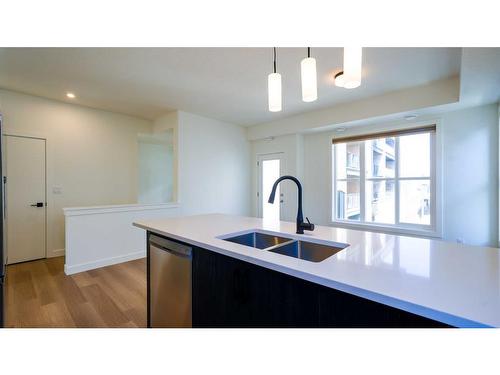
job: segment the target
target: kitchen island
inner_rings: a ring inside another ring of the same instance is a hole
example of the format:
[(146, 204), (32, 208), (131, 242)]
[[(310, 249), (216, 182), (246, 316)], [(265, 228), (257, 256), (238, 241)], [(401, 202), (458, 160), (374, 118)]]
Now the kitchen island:
[[(193, 311), (193, 327), (283, 326), (316, 327), (500, 327), (500, 250), (496, 248), (476, 247), (442, 241), (322, 226), (316, 226), (315, 230), (302, 235), (295, 234), (295, 222), (266, 222), (262, 219), (218, 214), (139, 221), (133, 224), (152, 234), (193, 247), (192, 299)], [(254, 231), (327, 245), (348, 245), (343, 249), (319, 262), (305, 260), (232, 242), (226, 239)]]

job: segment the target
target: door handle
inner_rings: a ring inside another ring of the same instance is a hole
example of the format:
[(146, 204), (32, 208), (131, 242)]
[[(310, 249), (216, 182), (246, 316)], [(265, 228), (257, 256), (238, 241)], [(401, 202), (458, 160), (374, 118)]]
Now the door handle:
[(29, 206), (34, 207), (42, 207), (44, 206), (43, 202), (37, 202), (36, 204), (32, 204)]

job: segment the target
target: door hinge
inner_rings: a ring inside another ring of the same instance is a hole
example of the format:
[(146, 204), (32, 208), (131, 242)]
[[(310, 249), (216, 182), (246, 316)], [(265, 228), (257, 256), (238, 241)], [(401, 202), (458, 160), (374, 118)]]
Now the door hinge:
[(257, 166), (259, 166), (260, 165), (258, 160), (257, 162)]

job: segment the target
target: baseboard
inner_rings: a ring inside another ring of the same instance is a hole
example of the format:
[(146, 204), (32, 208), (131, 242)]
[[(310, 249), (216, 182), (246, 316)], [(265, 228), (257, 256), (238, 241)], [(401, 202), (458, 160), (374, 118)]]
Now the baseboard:
[(65, 250), (64, 248), (62, 249), (56, 249), (47, 251), (47, 258), (50, 258), (64, 256), (65, 254)]
[(81, 272), (112, 265), (129, 261), (144, 258), (146, 255), (145, 251), (141, 251), (132, 253), (115, 257), (106, 258), (91, 262), (78, 264), (69, 266), (65, 263), (64, 270), (66, 275), (70, 275)]

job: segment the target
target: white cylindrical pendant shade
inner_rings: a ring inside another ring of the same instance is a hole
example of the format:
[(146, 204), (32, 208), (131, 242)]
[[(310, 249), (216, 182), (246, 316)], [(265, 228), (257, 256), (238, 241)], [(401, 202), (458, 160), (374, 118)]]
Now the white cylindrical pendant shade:
[(301, 70), (302, 92), (302, 98), (304, 102), (311, 102), (317, 100), (317, 82), (316, 59), (308, 57), (302, 60), (301, 63)]
[(344, 47), (344, 61), (343, 71), (344, 73), (343, 78), (344, 88), (355, 88), (361, 85), (361, 80), (362, 58), (362, 47)]
[(278, 73), (272, 73), (268, 75), (268, 97), (269, 111), (274, 112), (278, 112), (282, 110), (282, 92), (281, 75)]

